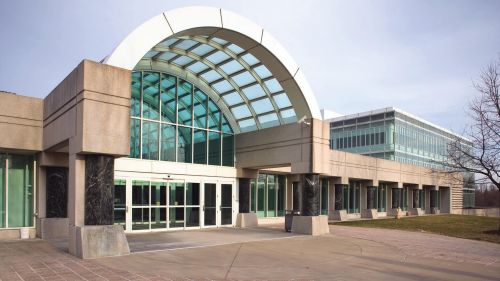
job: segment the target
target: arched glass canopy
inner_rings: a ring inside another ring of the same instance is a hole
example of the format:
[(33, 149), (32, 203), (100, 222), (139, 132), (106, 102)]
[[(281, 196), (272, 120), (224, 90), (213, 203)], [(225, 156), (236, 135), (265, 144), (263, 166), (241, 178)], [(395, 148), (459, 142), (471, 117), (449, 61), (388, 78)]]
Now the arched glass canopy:
[(178, 74), (184, 72), (189, 79), (196, 85), (210, 90), (217, 98), (217, 102), (226, 115), (234, 118), (234, 122), (229, 122), (236, 127), (235, 132), (247, 132), (290, 123), (297, 121), (296, 112), (287, 94), (280, 83), (263, 62), (258, 59), (248, 51), (235, 44), (217, 37), (196, 35), (194, 36), (178, 36), (170, 37), (162, 41), (148, 51), (136, 66), (135, 70), (152, 70), (170, 71)]

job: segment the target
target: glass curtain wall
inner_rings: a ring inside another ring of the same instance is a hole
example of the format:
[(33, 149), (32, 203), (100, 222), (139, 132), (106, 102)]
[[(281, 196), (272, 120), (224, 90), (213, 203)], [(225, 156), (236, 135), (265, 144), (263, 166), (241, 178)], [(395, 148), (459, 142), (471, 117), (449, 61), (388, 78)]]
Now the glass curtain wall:
[(387, 208), (387, 195), (388, 185), (386, 184), (381, 183), (378, 187), (377, 190), (377, 211), (380, 212), (386, 212)]
[(250, 210), (256, 213), (258, 217), (277, 217), (285, 215), (286, 195), (286, 177), (283, 175), (259, 174), (258, 179), (251, 179), (251, 196)]
[(30, 155), (22, 155), (6, 154), (0, 153), (0, 228), (32, 227), (34, 224), (33, 220), (34, 210), (34, 158)]
[(360, 194), (361, 182), (351, 181), (350, 180), (349, 185), (339, 185), (337, 190), (336, 186), (336, 195), (343, 196), (342, 209), (347, 210), (348, 213), (360, 213)]
[[(200, 183), (155, 182), (134, 180), (132, 182), (132, 230), (147, 230), (173, 228), (196, 227), (200, 226)], [(121, 180), (115, 180), (115, 202), (121, 203), (115, 206), (115, 214), (119, 214), (124, 207), (121, 202), (125, 202), (125, 196), (122, 187), (126, 184)], [(122, 224), (121, 220), (116, 220), (116, 215), (115, 216), (115, 224)]]
[(150, 71), (137, 71), (132, 73), (131, 118), (130, 137), (130, 157), (143, 159), (214, 165), (234, 166), (234, 135), (229, 123), (216, 104), (202, 91), (183, 79), (165, 73)]

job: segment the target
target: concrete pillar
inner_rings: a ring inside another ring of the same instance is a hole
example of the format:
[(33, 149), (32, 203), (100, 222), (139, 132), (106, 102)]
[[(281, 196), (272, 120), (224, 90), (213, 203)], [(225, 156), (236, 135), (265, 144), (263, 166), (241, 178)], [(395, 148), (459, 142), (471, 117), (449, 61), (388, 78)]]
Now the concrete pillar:
[(312, 235), (320, 235), (329, 233), (328, 216), (320, 215), (320, 179), (318, 174), (304, 174), (302, 177), (302, 211), (300, 216), (294, 216), (292, 223), (292, 232), (296, 233)]
[(68, 192), (69, 196), (68, 204), (69, 232), (69, 252), (74, 255), (81, 258), (95, 258), (107, 256), (116, 256), (129, 254), (130, 252), (127, 240), (122, 226), (113, 224), (114, 170), (114, 159), (112, 156), (100, 155), (81, 155), (71, 153), (69, 157), (69, 188)]
[(304, 174), (303, 179), (303, 186), (302, 211), (301, 215), (306, 216), (316, 216), (320, 215), (320, 180), (318, 174)]
[(236, 226), (241, 228), (258, 226), (258, 220), (256, 214), (250, 212), (251, 188), (251, 179), (247, 178), (238, 178), (239, 196), (239, 212), (236, 219)]

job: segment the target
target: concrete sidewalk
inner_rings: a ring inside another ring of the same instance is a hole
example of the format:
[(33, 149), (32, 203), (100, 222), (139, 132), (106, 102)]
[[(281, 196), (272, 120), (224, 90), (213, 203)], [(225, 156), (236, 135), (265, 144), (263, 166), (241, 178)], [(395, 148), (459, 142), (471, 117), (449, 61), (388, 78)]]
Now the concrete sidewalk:
[[(339, 226), (331, 226), (331, 234), (319, 237), (295, 236), (282, 232), (281, 228), (229, 229), (140, 234), (128, 235), (135, 252), (127, 256), (89, 260), (79, 260), (41, 240), (0, 242), (0, 280), (209, 280), (298, 280), (500, 280), (500, 244), (474, 241), (423, 233)], [(156, 251), (150, 251), (152, 243), (162, 248)], [(185, 247), (190, 240), (194, 247)]]

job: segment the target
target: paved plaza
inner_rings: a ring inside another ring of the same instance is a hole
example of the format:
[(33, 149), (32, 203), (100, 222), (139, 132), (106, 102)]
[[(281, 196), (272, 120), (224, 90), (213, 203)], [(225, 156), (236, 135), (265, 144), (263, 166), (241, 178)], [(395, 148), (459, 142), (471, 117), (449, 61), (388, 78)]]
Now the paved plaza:
[(0, 280), (201, 280), (245, 279), (288, 280), (292, 279), (313, 280), (500, 280), (500, 244), (460, 239), (424, 233), (339, 226), (331, 226), (331, 234), (319, 237), (300, 236), (283, 233), (279, 227), (270, 227), (247, 229), (217, 229), (181, 232), (134, 234), (128, 236), (133, 253), (127, 256), (89, 260), (82, 260), (72, 257), (64, 251), (64, 242), (57, 241), (56, 246), (41, 240), (0, 242)]

